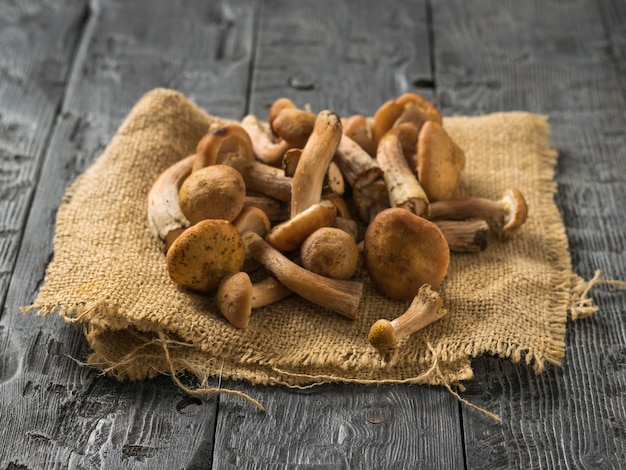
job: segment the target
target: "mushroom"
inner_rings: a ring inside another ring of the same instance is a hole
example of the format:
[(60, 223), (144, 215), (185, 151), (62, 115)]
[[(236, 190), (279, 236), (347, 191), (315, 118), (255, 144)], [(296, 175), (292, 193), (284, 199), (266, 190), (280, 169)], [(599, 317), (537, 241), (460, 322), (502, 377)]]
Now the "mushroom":
[(148, 224), (151, 231), (157, 238), (164, 242), (163, 247), (165, 253), (177, 237), (191, 224), (182, 212), (179, 205), (179, 190), (183, 182), (191, 172), (196, 156), (195, 154), (182, 159), (165, 169), (157, 178), (149, 191), (147, 212)]
[(253, 301), (253, 286), (249, 276), (245, 271), (240, 271), (235, 273), (226, 275), (219, 284), (216, 295), (216, 300), (218, 308), (222, 314), (233, 326), (243, 329), (247, 327), (251, 317)]
[(380, 319), (373, 324), (368, 335), (368, 341), (382, 354), (388, 353), (396, 348), (401, 340), (420, 330), (430, 324), (440, 319), (447, 314), (447, 310), (443, 306), (443, 302), (440, 296), (436, 291), (432, 290), (430, 285), (426, 284), (419, 288), (418, 292), (405, 312), (398, 317), (390, 321), (385, 319)]
[(485, 220), (502, 241), (509, 238), (525, 223), (528, 213), (528, 207), (522, 192), (515, 187), (505, 190), (500, 200), (492, 200), (480, 197), (472, 197), (434, 202), (431, 206), (431, 219), (465, 219), (476, 218)]
[(376, 154), (376, 142), (375, 142), (371, 125), (371, 120), (368, 120), (365, 116), (358, 114), (349, 117), (343, 120), (343, 134), (351, 139), (370, 155), (370, 157), (375, 158)]
[(297, 107), (290, 98), (282, 97), (275, 100), (269, 108), (268, 110), (267, 121), (271, 129), (273, 122), (280, 112), (286, 109), (293, 109), (297, 108)]
[(229, 166), (221, 164), (216, 164), (199, 168), (191, 173), (183, 182), (179, 191), (179, 204), (182, 212), (192, 224), (205, 219), (220, 219), (233, 221), (241, 211), (245, 203), (246, 187), (242, 176), (237, 170)]
[(429, 211), (429, 199), (414, 173), (408, 165), (403, 149), (403, 142), (410, 140), (417, 140), (417, 132), (411, 124), (404, 123), (390, 130), (384, 135), (379, 143), (377, 153), (377, 160), (380, 167), (383, 171), (383, 175), (389, 195), (389, 200), (392, 207), (400, 207), (406, 209), (415, 214), (424, 217), (428, 217)]
[(439, 123), (433, 121), (429, 121), (424, 123), (419, 133), (417, 145), (417, 173), (419, 181), (431, 202), (452, 199), (456, 196), (462, 171), (465, 165), (465, 153), (449, 136)]
[(268, 243), (275, 248), (281, 251), (292, 251), (298, 249), (304, 240), (318, 228), (332, 226), (335, 220), (337, 212), (336, 206), (330, 201), (323, 200), (312, 205), (305, 210), (285, 221), (272, 227), (270, 231), (265, 238)]
[(369, 225), (366, 231), (364, 241), (364, 256), (366, 268), (375, 287), (386, 296), (393, 299), (409, 299), (416, 295), (420, 285), (429, 284), (435, 289), (439, 287), (447, 272), (450, 259), (450, 250), (445, 237), (439, 228), (433, 223), (404, 209), (398, 208), (389, 208), (379, 213)]
[(293, 145), (281, 139), (275, 140), (267, 126), (263, 123), (255, 116), (250, 114), (244, 117), (241, 122), (242, 126), (250, 136), (254, 153), (263, 163), (273, 166), (279, 166), (284, 154)]
[(427, 121), (433, 121), (442, 124), (442, 118), (440, 112), (431, 102), (421, 95), (413, 92), (406, 92), (396, 98), (396, 103), (401, 105), (404, 108), (402, 113), (393, 125), (397, 125), (403, 122), (412, 122), (419, 132), (422, 125)]
[(292, 217), (306, 209), (320, 200), (326, 172), (339, 144), (342, 135), (341, 120), (335, 113), (325, 110), (317, 115), (313, 131), (304, 147), (292, 180), (291, 215)]
[(254, 155), (252, 143), (249, 135), (243, 127), (236, 123), (228, 123), (211, 126), (208, 132), (199, 142), (197, 146), (197, 157), (193, 166), (194, 171), (207, 166), (222, 162), (233, 154), (242, 156), (250, 160), (254, 160)]
[(374, 140), (378, 143), (389, 129), (403, 123), (412, 123), (418, 132), (426, 121), (433, 121), (442, 124), (442, 119), (440, 113), (434, 105), (421, 95), (411, 92), (406, 92), (395, 99), (389, 100), (379, 107), (375, 113), (372, 120), (372, 128)]
[(227, 220), (207, 219), (201, 221), (185, 230), (172, 244), (166, 255), (168, 273), (173, 282), (188, 289), (199, 292), (213, 292), (218, 286), (223, 277), (228, 274), (241, 271), (245, 257), (245, 249), (238, 230)]
[(308, 270), (324, 276), (336, 279), (349, 279), (355, 274), (359, 261), (360, 256), (358, 247), (354, 237), (342, 229), (333, 227), (324, 227), (315, 231), (305, 239), (300, 248), (300, 254), (302, 265)]
[(315, 114), (311, 112), (302, 110), (295, 108), (283, 108), (271, 122), (271, 126), (276, 135), (293, 146), (299, 148), (303, 148), (313, 130), (316, 118)]
[(312, 272), (296, 264), (270, 245), (254, 232), (244, 232), (242, 239), (249, 254), (267, 269), (286, 287), (305, 299), (322, 307), (327, 308), (341, 315), (354, 320), (357, 316), (358, 307), (362, 296), (363, 284), (355, 281), (343, 280), (328, 278)]

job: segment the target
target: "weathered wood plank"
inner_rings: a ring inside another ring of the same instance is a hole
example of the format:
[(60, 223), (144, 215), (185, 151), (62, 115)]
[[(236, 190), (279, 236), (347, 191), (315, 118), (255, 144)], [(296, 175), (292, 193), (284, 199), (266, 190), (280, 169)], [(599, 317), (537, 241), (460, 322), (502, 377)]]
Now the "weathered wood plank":
[[(245, 106), (255, 5), (247, 1), (209, 3), (199, 0), (182, 2), (126, 1), (96, 1), (85, 26), (65, 99), (46, 150), (46, 155), (0, 324), (1, 371), (0, 408), (5, 425), (0, 432), (0, 441), (20, 443), (0, 448), (0, 468), (181, 468), (187, 465), (210, 465), (216, 405), (216, 398), (200, 401), (184, 396), (167, 377), (138, 383), (116, 383), (77, 363), (85, 357), (87, 347), (81, 332), (53, 318), (23, 317), (19, 307), (31, 303), (42, 280), (45, 267), (52, 255), (52, 241), (56, 211), (66, 187), (98, 156), (132, 106), (142, 94), (157, 86), (174, 87), (191, 97), (209, 111), (226, 116), (242, 116)], [(43, 43), (56, 36), (49, 32), (39, 37)], [(24, 23), (16, 27), (19, 35)]]
[(66, 81), (86, 8), (85, 2), (55, 2), (37, 0), (12, 4), (4, 1), (0, 6), (0, 100), (2, 106), (0, 113), (0, 306), (4, 300), (19, 247), (23, 227), (38, 175), (44, 150), (59, 106), (63, 98)]
[[(574, 270), (587, 279), (599, 268), (610, 278), (626, 278), (626, 233), (624, 226), (626, 192), (624, 148), (626, 142), (624, 97), (613, 42), (620, 30), (606, 30), (596, 2), (582, 0), (574, 2), (471, 2), (451, 1), (433, 3), (437, 94), (444, 112), (471, 114), (520, 109), (549, 115), (553, 133), (551, 139), (560, 156), (556, 177), (560, 187), (556, 200), (561, 210), (569, 238)], [(472, 411), (463, 410), (467, 468), (619, 468), (626, 459), (626, 443), (623, 424), (626, 418), (624, 359), (624, 294), (599, 291), (593, 293), (602, 311), (597, 316), (568, 325), (566, 358), (562, 369), (550, 369), (539, 377), (527, 368), (487, 357), (473, 361), (477, 378), (469, 383), (465, 396), (474, 403), (500, 414), (503, 420), (499, 425)]]
[[(229, 382), (229, 386), (242, 390), (262, 402), (267, 409), (265, 414), (251, 412), (248, 405), (227, 397), (221, 397), (216, 433), (214, 468), (459, 468), (463, 465), (457, 401), (446, 392), (436, 388), (403, 386), (386, 387), (329, 385), (303, 392), (277, 387), (257, 387)], [(328, 107), (343, 116), (355, 113), (370, 115), (386, 100), (408, 90), (425, 92), (415, 84), (432, 83), (426, 5), (422, 2), (374, 2), (352, 1), (290, 2), (286, 0), (270, 0), (262, 2), (256, 57), (251, 88), (250, 112), (265, 117), (269, 106), (277, 97), (288, 96), (299, 106), (310, 105), (315, 112)]]

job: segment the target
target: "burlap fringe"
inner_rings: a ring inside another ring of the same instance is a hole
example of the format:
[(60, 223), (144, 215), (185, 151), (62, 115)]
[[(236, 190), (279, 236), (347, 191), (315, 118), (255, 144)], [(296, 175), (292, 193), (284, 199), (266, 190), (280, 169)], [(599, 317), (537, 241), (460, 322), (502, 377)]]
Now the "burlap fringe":
[(596, 286), (606, 285), (611, 286), (619, 290), (626, 290), (626, 282), (618, 280), (613, 280), (601, 279), (601, 270), (596, 270), (592, 279), (588, 281), (581, 279), (574, 286), (571, 291), (570, 302), (568, 308), (571, 320), (576, 320), (586, 318), (597, 312), (599, 309), (590, 295), (590, 291)]

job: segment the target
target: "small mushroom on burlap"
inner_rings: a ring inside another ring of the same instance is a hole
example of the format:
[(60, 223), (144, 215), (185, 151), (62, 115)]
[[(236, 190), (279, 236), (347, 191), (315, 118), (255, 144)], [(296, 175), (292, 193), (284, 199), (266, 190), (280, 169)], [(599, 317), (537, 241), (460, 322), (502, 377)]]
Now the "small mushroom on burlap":
[(396, 349), (400, 341), (436, 321), (440, 319), (447, 314), (447, 310), (443, 306), (443, 301), (438, 293), (432, 289), (430, 285), (426, 284), (419, 288), (418, 292), (405, 312), (398, 317), (390, 321), (386, 319), (377, 320), (370, 329), (368, 336), (368, 340), (381, 354), (385, 354)]
[(485, 220), (502, 241), (511, 237), (526, 222), (528, 214), (528, 207), (522, 192), (516, 188), (511, 188), (504, 191), (499, 201), (480, 197), (470, 197), (458, 199), (439, 201), (431, 204), (431, 219), (435, 220), (440, 219), (469, 219), (473, 218)]
[(389, 208), (379, 213), (367, 228), (364, 240), (364, 256), (366, 268), (375, 287), (384, 295), (393, 299), (410, 299), (416, 295), (420, 285), (430, 284), (434, 289), (438, 288), (447, 273), (450, 260), (450, 250), (445, 237), (439, 228), (433, 223), (404, 209), (398, 208)]

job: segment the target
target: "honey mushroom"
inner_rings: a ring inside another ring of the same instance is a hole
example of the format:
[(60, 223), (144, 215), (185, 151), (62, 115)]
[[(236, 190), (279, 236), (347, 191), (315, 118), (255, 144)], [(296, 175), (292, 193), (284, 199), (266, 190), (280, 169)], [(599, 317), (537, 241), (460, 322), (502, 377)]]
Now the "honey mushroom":
[(499, 201), (480, 197), (472, 197), (434, 202), (431, 206), (431, 219), (469, 219), (473, 218), (485, 220), (502, 241), (508, 239), (527, 221), (528, 209), (527, 204), (521, 191), (516, 188), (511, 188), (504, 191)]
[(447, 241), (441, 230), (433, 223), (404, 209), (398, 208), (389, 208), (379, 213), (369, 225), (365, 233), (363, 251), (366, 268), (372, 282), (379, 292), (392, 299), (404, 300), (413, 298), (421, 285), (428, 284), (437, 289), (447, 273), (450, 260), (450, 249)]
[(245, 203), (246, 187), (242, 176), (238, 171), (229, 166), (221, 164), (216, 164), (202, 167), (192, 172), (181, 184), (178, 197), (180, 209), (192, 225), (204, 219), (220, 219), (232, 221), (237, 217), (243, 208)]
[(358, 266), (360, 255), (356, 241), (351, 234), (339, 228), (333, 227), (323, 227), (316, 230), (303, 241), (300, 248), (300, 256), (303, 267), (318, 274), (335, 279), (350, 279), (355, 273)]
[(208, 132), (199, 142), (197, 146), (196, 157), (193, 166), (193, 172), (201, 168), (218, 163), (223, 163), (230, 155), (240, 155), (250, 160), (254, 160), (254, 153), (252, 143), (249, 135), (243, 127), (236, 123), (228, 123), (224, 124), (217, 122), (211, 125)]
[(190, 290), (203, 293), (210, 293), (215, 291), (225, 275), (240, 271), (243, 266), (245, 257), (245, 249), (238, 230), (229, 221), (217, 219), (205, 219), (188, 228), (176, 238), (167, 252), (166, 259), (168, 273), (173, 282)]
[(440, 319), (447, 314), (447, 310), (443, 306), (443, 301), (438, 293), (432, 289), (430, 285), (426, 284), (419, 288), (418, 292), (405, 312), (398, 317), (390, 321), (385, 319), (381, 319), (375, 322), (370, 329), (368, 336), (368, 341), (383, 355), (397, 348), (400, 341), (436, 321)]

